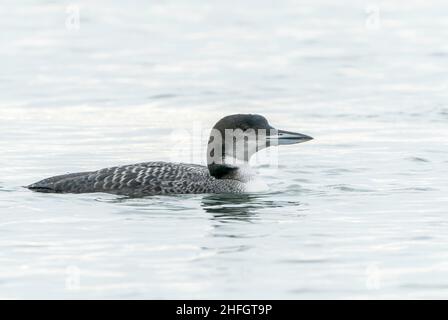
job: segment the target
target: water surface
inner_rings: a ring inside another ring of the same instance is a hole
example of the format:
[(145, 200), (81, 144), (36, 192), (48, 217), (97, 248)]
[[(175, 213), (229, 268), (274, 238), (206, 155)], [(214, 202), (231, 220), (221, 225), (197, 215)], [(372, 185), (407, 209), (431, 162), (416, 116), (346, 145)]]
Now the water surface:
[[(447, 102), (448, 36), (445, 1), (377, 1), (372, 8), (380, 11), (379, 21), (371, 23), (372, 7), (354, 0), (338, 4), (331, 1), (180, 1), (73, 1), (74, 8), (54, 1), (5, 1), (0, 10), (0, 70), (0, 298), (274, 298), (297, 299), (322, 298), (444, 298), (448, 293), (448, 197), (448, 106)], [(239, 195), (188, 195), (131, 199), (104, 194), (58, 195), (32, 193), (21, 187), (47, 176), (152, 160), (204, 162), (206, 132), (220, 116), (238, 112), (264, 114), (276, 127), (302, 132), (316, 138), (310, 143), (278, 149), (278, 166), (262, 161), (254, 164), (271, 188), (267, 193)], [(66, 24), (67, 17), (79, 8), (79, 29)]]

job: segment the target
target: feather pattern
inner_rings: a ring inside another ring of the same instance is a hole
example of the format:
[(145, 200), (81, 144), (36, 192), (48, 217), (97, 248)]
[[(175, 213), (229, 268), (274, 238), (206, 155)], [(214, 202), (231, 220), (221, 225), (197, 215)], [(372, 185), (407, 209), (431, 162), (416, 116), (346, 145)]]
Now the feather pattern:
[(204, 166), (193, 164), (174, 163), (164, 162), (146, 162), (144, 163), (107, 168), (101, 170), (62, 175), (49, 178), (30, 185), (27, 187), (33, 191), (55, 193), (85, 193), (102, 192), (132, 196), (138, 196), (172, 194), (224, 193), (238, 193), (244, 191), (244, 184), (239, 181), (231, 179), (217, 179), (209, 174), (208, 168)]

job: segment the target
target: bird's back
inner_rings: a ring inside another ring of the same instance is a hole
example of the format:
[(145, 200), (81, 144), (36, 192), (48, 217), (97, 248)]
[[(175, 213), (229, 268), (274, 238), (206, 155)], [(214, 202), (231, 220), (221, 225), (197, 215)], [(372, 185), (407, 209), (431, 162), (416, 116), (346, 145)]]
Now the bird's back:
[(168, 194), (197, 193), (204, 193), (221, 192), (220, 187), (217, 188), (217, 179), (210, 176), (207, 167), (199, 165), (191, 164), (160, 162), (147, 162), (138, 164), (113, 167), (94, 171), (69, 174), (48, 178), (28, 186), (29, 189), (39, 192), (60, 193), (82, 193), (103, 192), (133, 196), (138, 196)]

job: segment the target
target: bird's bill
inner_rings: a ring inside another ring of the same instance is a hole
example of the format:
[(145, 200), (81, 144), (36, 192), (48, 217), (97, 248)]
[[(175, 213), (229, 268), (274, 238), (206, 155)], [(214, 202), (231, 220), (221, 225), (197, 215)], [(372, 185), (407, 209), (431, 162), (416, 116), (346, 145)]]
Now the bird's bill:
[(273, 145), (285, 145), (301, 143), (309, 141), (313, 139), (313, 138), (307, 135), (299, 133), (282, 130), (278, 130), (276, 129), (271, 131), (271, 133), (267, 138), (269, 142)]

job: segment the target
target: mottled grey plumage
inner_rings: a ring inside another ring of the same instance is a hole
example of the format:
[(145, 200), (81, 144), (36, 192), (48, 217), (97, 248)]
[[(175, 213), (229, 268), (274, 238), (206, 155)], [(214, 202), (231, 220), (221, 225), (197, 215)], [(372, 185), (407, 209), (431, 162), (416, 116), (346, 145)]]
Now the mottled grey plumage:
[(107, 168), (96, 171), (69, 174), (48, 178), (28, 186), (32, 191), (55, 193), (83, 193), (104, 192), (122, 195), (137, 196), (172, 194), (177, 194), (242, 192), (243, 190), (243, 184), (236, 180), (224, 179), (216, 179), (210, 175), (207, 167), (199, 165), (191, 164), (160, 162), (147, 162), (138, 164)]

